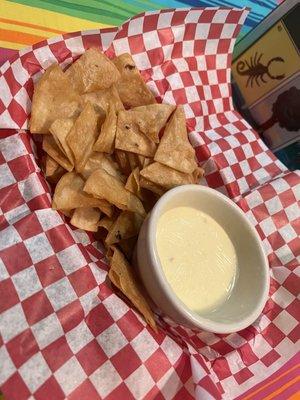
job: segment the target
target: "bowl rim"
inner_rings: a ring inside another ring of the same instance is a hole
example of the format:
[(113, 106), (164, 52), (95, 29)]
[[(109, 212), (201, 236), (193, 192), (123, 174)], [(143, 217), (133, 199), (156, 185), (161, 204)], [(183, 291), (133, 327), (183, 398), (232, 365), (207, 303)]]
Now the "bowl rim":
[[(262, 243), (257, 232), (248, 219), (240, 207), (229, 198), (220, 192), (214, 189), (208, 187), (195, 184), (188, 184), (179, 186), (168, 191), (157, 201), (150, 214), (148, 222), (148, 234), (150, 258), (154, 273), (173, 308), (193, 325), (207, 331), (222, 334), (237, 332), (251, 325), (260, 315), (264, 307), (268, 297), (270, 281), (269, 270), (269, 266), (266, 255), (264, 251)], [(229, 323), (212, 321), (208, 318), (203, 317), (189, 309), (177, 296), (171, 287), (164, 274), (158, 254), (156, 243), (156, 228), (158, 220), (161, 214), (162, 207), (172, 199), (179, 194), (186, 191), (193, 192), (194, 194), (206, 192), (211, 196), (215, 197), (227, 207), (230, 207), (232, 211), (236, 213), (237, 217), (243, 220), (245, 226), (249, 231), (255, 242), (261, 261), (261, 268), (263, 272), (263, 277), (264, 281), (262, 294), (257, 299), (256, 305), (250, 313), (250, 314), (243, 318), (238, 322)]]

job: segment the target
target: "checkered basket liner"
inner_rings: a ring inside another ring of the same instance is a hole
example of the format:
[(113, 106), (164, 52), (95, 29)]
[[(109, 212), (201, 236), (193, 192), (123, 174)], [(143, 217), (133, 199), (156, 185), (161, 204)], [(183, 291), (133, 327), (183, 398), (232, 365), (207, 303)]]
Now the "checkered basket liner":
[[(233, 108), (230, 83), (231, 55), (236, 37), (247, 15), (247, 10), (220, 8), (199, 8), (148, 12), (134, 17), (119, 28), (79, 32), (56, 37), (20, 51), (18, 56), (4, 64), (0, 70), (0, 254), (0, 385), (7, 399), (72, 399), (106, 400), (131, 399), (235, 399), (275, 372), (296, 354), (299, 335), (299, 304), (297, 298), (299, 291), (300, 222), (299, 205), (300, 177), (298, 173), (288, 171), (267, 148), (252, 128)], [(88, 48), (96, 46), (112, 56), (127, 52), (131, 53), (145, 80), (160, 102), (184, 105), (190, 138), (206, 174), (201, 183), (217, 189), (232, 198), (244, 211), (259, 233), (269, 260), (271, 277), (270, 296), (262, 314), (252, 326), (237, 333), (224, 335), (193, 331), (177, 325), (167, 318), (159, 320), (161, 328), (156, 335), (129, 305), (119, 298), (106, 280), (107, 270), (100, 243), (94, 241), (93, 236), (68, 225), (59, 213), (51, 209), (51, 193), (37, 162), (35, 143), (27, 129), (34, 83), (46, 68), (55, 61), (66, 67)]]

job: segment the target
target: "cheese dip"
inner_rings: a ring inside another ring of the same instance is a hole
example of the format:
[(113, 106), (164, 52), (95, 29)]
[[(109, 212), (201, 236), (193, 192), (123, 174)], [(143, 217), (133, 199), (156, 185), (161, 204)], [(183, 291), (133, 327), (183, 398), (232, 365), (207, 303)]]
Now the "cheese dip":
[(179, 299), (191, 310), (200, 314), (214, 310), (229, 297), (234, 283), (237, 270), (237, 257), (233, 244), (225, 231), (211, 216), (191, 207), (177, 207), (167, 211), (159, 218), (156, 235), (156, 245), (161, 265), (167, 280)]

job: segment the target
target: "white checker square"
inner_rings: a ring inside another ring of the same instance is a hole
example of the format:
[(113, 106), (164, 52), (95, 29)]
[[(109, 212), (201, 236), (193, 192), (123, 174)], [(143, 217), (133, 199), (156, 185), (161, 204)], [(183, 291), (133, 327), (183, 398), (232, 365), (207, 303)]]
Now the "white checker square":
[(269, 326), (270, 322), (271, 322), (269, 318), (266, 315), (262, 314), (261, 315), (253, 324), (258, 330), (258, 331), (262, 331)]
[(77, 296), (74, 290), (69, 281), (66, 277), (65, 277), (60, 280), (52, 284), (45, 288), (45, 290), (50, 301), (55, 311), (59, 310), (60, 309), (66, 305), (69, 304), (77, 298)]
[(261, 168), (253, 172), (252, 173), (255, 178), (261, 185), (266, 182), (269, 178), (269, 175), (264, 168)]
[(245, 339), (237, 333), (233, 333), (228, 335), (222, 339), (233, 347), (236, 348), (240, 348), (243, 344), (247, 343), (246, 339)]
[(0, 373), (0, 385), (2, 385), (16, 370), (16, 368), (10, 357), (10, 356), (5, 347), (6, 346), (2, 346), (0, 349), (0, 366), (1, 364)]
[(8, 107), (11, 102), (13, 98), (10, 89), (4, 76), (1, 76), (0, 79), (1, 95), (1, 99), (5, 107)]
[(224, 183), (229, 184), (227, 183), (231, 183), (235, 181), (236, 181), (235, 175), (234, 174), (231, 168), (232, 167), (227, 167), (222, 170), (222, 174), (224, 181)]
[(115, 50), (115, 52), (117, 56), (124, 53), (131, 53), (128, 40), (127, 41), (127, 37), (126, 39), (116, 39), (113, 41), (113, 45)]
[(238, 163), (238, 160), (236, 156), (234, 151), (232, 149), (228, 149), (230, 150), (227, 150), (223, 153), (227, 160), (230, 165), (234, 165), (234, 164)]
[(173, 52), (174, 45), (165, 45), (163, 46), (162, 47), (163, 52), (164, 56), (165, 61), (166, 60), (170, 60), (171, 58), (172, 50)]
[(222, 98), (227, 97), (229, 97), (229, 85), (226, 83), (222, 83), (224, 84), (219, 84), (219, 88), (220, 92)]
[(268, 236), (275, 232), (277, 229), (271, 217), (269, 217), (259, 223), (260, 227), (266, 236)]
[(84, 311), (84, 316), (88, 315), (91, 310), (95, 308), (99, 303), (100, 305), (100, 300), (98, 296), (99, 292), (99, 288), (97, 287), (95, 287), (95, 288), (88, 292), (84, 295), (80, 297), (80, 302), (82, 307)]
[(108, 328), (99, 335), (97, 336), (97, 340), (103, 350), (108, 357), (111, 357), (117, 353), (128, 344), (128, 342), (126, 338), (123, 334), (119, 327), (115, 324), (114, 324)]
[(240, 162), (240, 166), (244, 175), (245, 176), (249, 175), (251, 173), (251, 169), (247, 160), (244, 160)]
[(205, 52), (206, 55), (213, 55), (217, 53), (218, 46), (219, 42), (219, 39), (211, 39), (207, 40), (204, 52)]
[(160, 39), (159, 38), (157, 31), (149, 31), (151, 32), (147, 32), (143, 33), (143, 42), (146, 50), (150, 50), (161, 47)]
[(139, 333), (132, 341), (131, 344), (133, 348), (143, 362), (144, 362), (157, 350), (159, 346), (158, 344), (153, 338), (148, 331), (148, 330), (145, 329)]
[(183, 351), (181, 347), (172, 339), (170, 337), (166, 336), (166, 337), (162, 343), (161, 345), (161, 349), (163, 350), (171, 364), (174, 365), (178, 360), (183, 353)]
[(6, 268), (4, 263), (0, 257), (0, 281), (2, 281), (6, 279), (10, 276)]
[(261, 334), (257, 334), (253, 340), (254, 342), (258, 344), (254, 346), (254, 345), (251, 346), (252, 350), (259, 359), (260, 359), (270, 352), (272, 349), (271, 345), (267, 342)]
[(180, 89), (184, 87), (181, 77), (179, 73), (175, 73), (167, 77), (167, 80), (169, 84), (171, 89), (173, 90)]
[(256, 155), (256, 159), (260, 164), (263, 168), (264, 167), (270, 164), (271, 162), (272, 164), (272, 159), (265, 153), (261, 153)]
[(30, 209), (29, 208), (26, 203), (25, 203), (21, 205), (17, 207), (16, 207), (5, 213), (5, 218), (10, 225), (12, 225), (16, 223), (18, 221), (31, 213)]
[(205, 133), (208, 138), (213, 141), (215, 141), (221, 138), (221, 136), (214, 130), (207, 130)]
[(174, 398), (177, 392), (181, 389), (182, 385), (182, 383), (176, 372), (173, 368), (170, 368), (166, 373), (157, 383), (157, 385), (161, 391), (163, 395), (166, 400), (170, 400)]
[[(273, 294), (271, 297), (277, 304), (283, 308), (285, 308), (295, 300), (295, 296), (282, 286), (280, 286)], [(285, 268), (286, 270), (288, 269), (286, 268)]]
[(90, 268), (98, 285), (101, 283), (103, 283), (106, 278), (107, 274), (106, 271), (105, 271), (101, 269), (93, 262), (89, 263)]
[(62, 224), (63, 224), (63, 220), (59, 213), (57, 211), (50, 209), (41, 209), (43, 210), (38, 210), (37, 209), (36, 214), (41, 225), (44, 231), (47, 231), (53, 228)]
[(113, 294), (109, 296), (104, 300), (103, 299), (103, 304), (107, 310), (114, 320), (115, 321), (119, 320), (122, 317), (129, 311), (129, 308), (126, 303), (113, 293)]
[(174, 42), (178, 42), (182, 43), (184, 39), (184, 29), (183, 31), (182, 27), (176, 25), (172, 27), (172, 29), (174, 37)]
[(249, 186), (246, 179), (244, 178), (246, 177), (243, 177), (237, 180), (240, 192), (242, 194), (248, 191), (249, 190)]
[(25, 317), (21, 304), (19, 303), (5, 311), (0, 315), (0, 331), (4, 342), (6, 343), (14, 337), (28, 328), (28, 324)]
[(41, 320), (34, 324), (31, 329), (41, 350), (47, 346), (52, 343), (60, 337), (64, 335), (64, 332), (58, 319), (55, 313), (53, 313)]
[(48, 366), (41, 353), (39, 352), (34, 355), (25, 363), (19, 368), (19, 372), (29, 389), (31, 393), (35, 392), (51, 375), (51, 372)]
[(69, 345), (69, 346), (74, 354), (78, 353), (81, 349), (91, 341), (92, 341), (94, 337), (91, 332), (86, 323), (84, 319), (82, 322), (81, 322), (73, 329), (66, 334), (66, 338)]
[(24, 241), (25, 246), (26, 246), (33, 262), (33, 263), (37, 263), (53, 255), (54, 251), (47, 237), (44, 232), (41, 233), (25, 240)]
[(294, 203), (284, 209), (285, 212), (290, 222), (296, 219), (300, 219), (300, 211), (299, 204), (295, 203)]
[(31, 101), (28, 95), (28, 94), (27, 90), (23, 87), (21, 87), (19, 91), (15, 94), (14, 98), (16, 102), (20, 104), (20, 105), (26, 113), (27, 115), (30, 113), (31, 109)]
[(294, 259), (294, 256), (289, 247), (286, 243), (285, 245), (284, 245), (275, 251), (277, 257), (281, 260), (282, 264), (285, 264), (289, 262)]
[(0, 174), (1, 178), (0, 183), (0, 189), (11, 185), (15, 183), (16, 181), (16, 180), (7, 164), (3, 164), (1, 165), (0, 166)]
[(224, 24), (225, 20), (226, 20), (228, 15), (230, 11), (231, 10), (227, 10), (221, 9), (219, 10), (217, 10), (214, 15), (212, 21), (214, 23), (219, 23)]
[[(276, 281), (282, 285), (283, 283), (290, 274), (291, 272), (289, 269), (283, 266), (281, 267), (277, 266), (279, 267), (273, 267), (270, 271), (271, 274)], [(278, 300), (280, 296), (279, 294), (278, 298)], [(281, 289), (282, 287), (278, 288)]]
[(46, 69), (55, 62), (57, 61), (54, 56), (52, 52), (48, 46), (45, 46), (38, 48), (33, 51), (36, 58), (44, 70), (45, 69)]
[[(2, 140), (1, 139), (0, 150), (6, 161), (9, 161), (17, 158), (28, 153), (26, 149), (24, 144), (20, 138), (19, 135), (12, 135), (8, 137)], [(1, 177), (2, 179), (2, 174)]]
[(211, 25), (212, 24), (206, 23), (196, 24), (195, 40), (203, 39), (207, 39), (208, 35)]
[(197, 73), (199, 76), (199, 72), (198, 71), (207, 71), (207, 68), (206, 59), (205, 55), (197, 55), (196, 58), (197, 66), (197, 70), (198, 70)]
[(133, 36), (144, 33), (143, 32), (143, 28), (144, 18), (138, 18), (134, 20), (129, 22), (128, 27), (128, 37), (131, 36)]
[(76, 244), (73, 245), (57, 253), (57, 257), (66, 275), (71, 274), (71, 273), (76, 271), (86, 265), (86, 261), (79, 248)]
[(160, 29), (165, 27), (169, 27), (171, 26), (171, 22), (174, 14), (173, 12), (167, 12), (165, 13), (160, 13), (158, 17), (157, 28)]
[(279, 229), (279, 232), (282, 237), (286, 243), (288, 243), (299, 236), (297, 234), (291, 225), (287, 224)]
[(34, 266), (31, 266), (17, 273), (12, 276), (12, 280), (17, 291), (19, 297), (21, 301), (26, 299), (43, 288), (42, 287)]
[(187, 99), (188, 102), (190, 103), (194, 102), (199, 101), (199, 95), (195, 86), (190, 86), (192, 87), (186, 87), (185, 90), (186, 95)]
[(108, 359), (104, 364), (100, 367), (89, 377), (94, 386), (96, 387), (101, 397), (104, 398), (116, 388), (122, 381), (120, 376), (112, 364)]
[(283, 207), (280, 201), (278, 196), (276, 196), (266, 201), (265, 204), (267, 208), (270, 215), (272, 215), (282, 210), (283, 208)]
[(290, 189), (290, 187), (288, 183), (283, 179), (278, 179), (271, 182), (269, 183), (272, 185), (276, 192), (278, 194), (282, 193)]
[[(190, 360), (192, 372), (192, 375), (195, 382), (199, 382), (200, 379), (207, 375), (207, 373), (205, 369), (200, 365), (198, 360), (193, 356), (190, 356)], [(173, 368), (171, 368), (165, 375), (162, 379), (162, 383), (161, 381), (162, 384), (166, 378), (167, 377), (175, 372)]]
[(298, 325), (298, 323), (296, 319), (286, 311), (284, 309), (273, 321), (273, 322), (277, 327), (280, 330), (287, 335)]
[(185, 57), (191, 57), (193, 55), (194, 49), (194, 41), (192, 40), (184, 40), (182, 43), (182, 56)]
[(18, 186), (21, 193), (25, 201), (27, 202), (36, 197), (44, 193), (45, 191), (41, 183), (36, 174), (33, 173), (26, 179), (22, 181), (18, 182)]
[(208, 70), (207, 73), (209, 84), (210, 85), (217, 85), (218, 83), (218, 76), (216, 71), (214, 70)]
[(212, 99), (212, 95), (211, 88), (209, 85), (203, 85), (202, 88), (203, 88), (204, 96), (205, 100), (210, 100)]
[(65, 394), (67, 396), (87, 378), (87, 376), (76, 358), (72, 357), (60, 368), (54, 373), (55, 378), (61, 387)]
[(155, 383), (152, 378), (146, 367), (142, 365), (134, 371), (126, 380), (125, 378), (125, 383), (133, 395), (135, 399), (143, 399), (147, 393), (151, 390)]
[(234, 32), (236, 28), (236, 24), (226, 23), (225, 24), (224, 22), (223, 27), (221, 34), (222, 39), (229, 39), (233, 37)]
[[(292, 356), (294, 352), (295, 351), (297, 351), (297, 346), (295, 350), (295, 348), (295, 344), (287, 337), (285, 337), (276, 347), (275, 349), (278, 354), (280, 354), (284, 359), (288, 358), (289, 355)], [(299, 351), (299, 346), (298, 349)], [(288, 399), (287, 397), (286, 399)]]
[(226, 54), (216, 54), (216, 69), (225, 69), (227, 66), (228, 59), (228, 55)]
[(85, 50), (82, 39), (81, 35), (75, 37), (66, 39), (65, 42), (67, 48), (69, 48), (72, 53), (72, 56), (78, 56), (82, 54)]

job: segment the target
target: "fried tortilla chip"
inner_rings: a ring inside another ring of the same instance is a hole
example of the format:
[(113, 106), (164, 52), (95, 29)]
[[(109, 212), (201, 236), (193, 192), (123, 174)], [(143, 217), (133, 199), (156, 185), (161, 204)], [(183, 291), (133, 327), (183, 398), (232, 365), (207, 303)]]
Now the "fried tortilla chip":
[(120, 73), (113, 63), (101, 52), (95, 48), (90, 48), (76, 61), (69, 67), (66, 73), (72, 84), (75, 91), (81, 94), (95, 91), (108, 88), (120, 79)]
[(128, 156), (130, 153), (125, 152), (121, 150), (117, 150), (117, 148), (114, 153), (115, 158), (120, 170), (121, 170), (124, 175), (128, 176), (131, 172), (131, 167), (129, 162), (129, 158)]
[(74, 124), (74, 119), (69, 118), (67, 119), (58, 119), (53, 122), (50, 127), (50, 131), (52, 134), (58, 146), (73, 165), (74, 165), (74, 163), (72, 153), (69, 146), (66, 141), (67, 136)]
[(64, 175), (59, 181), (55, 189), (52, 204), (52, 208), (62, 210), (70, 210), (81, 207), (96, 207), (101, 208), (106, 206), (110, 207), (110, 204), (103, 200), (98, 199), (93, 197), (89, 195), (83, 191), (84, 184), (84, 180), (79, 175), (74, 172), (69, 172)]
[(81, 96), (81, 99), (84, 105), (89, 101), (92, 105), (102, 109), (106, 113), (108, 112), (110, 105), (114, 105), (116, 112), (124, 110), (124, 107), (117, 90), (115, 85), (112, 85), (110, 88), (90, 93), (87, 93)]
[(99, 116), (90, 103), (87, 103), (84, 108), (80, 115), (76, 120), (72, 128), (68, 134), (66, 138), (66, 142), (72, 152), (75, 164), (75, 168), (77, 172), (81, 172), (85, 165), (92, 152), (93, 146), (98, 136), (99, 132)]
[(50, 124), (59, 118), (71, 118), (77, 116), (80, 111), (80, 97), (73, 89), (71, 83), (66, 75), (64, 74), (59, 65), (53, 63), (46, 71), (35, 86), (32, 102), (30, 125), (30, 131), (33, 133), (38, 133), (45, 134), (49, 133)]
[(54, 137), (51, 135), (45, 135), (43, 138), (43, 142), (42, 147), (45, 152), (50, 156), (60, 165), (66, 170), (70, 172), (71, 171), (73, 170), (74, 166), (60, 149), (55, 141)]
[(136, 167), (131, 173), (128, 177), (125, 186), (125, 188), (129, 191), (135, 195), (143, 201), (145, 200), (145, 192), (144, 194), (140, 184), (140, 171), (139, 167)]
[(197, 165), (195, 155), (195, 151), (189, 141), (187, 134), (185, 114), (182, 106), (178, 106), (167, 125), (164, 132), (155, 155), (154, 160), (177, 170), (178, 171), (186, 173), (191, 173), (196, 169)]
[(63, 215), (69, 218), (71, 218), (73, 214), (74, 210), (58, 210), (63, 213)]
[(143, 134), (135, 120), (135, 114), (130, 110), (126, 111), (120, 111), (118, 114), (117, 128), (115, 145), (116, 149), (119, 149), (138, 154), (148, 157), (153, 157), (156, 151), (156, 145), (153, 141)]
[(159, 133), (166, 123), (172, 113), (176, 107), (174, 105), (164, 104), (149, 104), (151, 105), (137, 107), (132, 109), (131, 111), (134, 115), (134, 121), (138, 126), (141, 132), (143, 133), (150, 139), (156, 143), (159, 143)]
[(121, 240), (128, 239), (132, 237), (137, 236), (143, 221), (143, 218), (138, 214), (127, 211), (123, 211), (118, 217), (114, 223), (110, 228), (107, 236), (105, 240), (106, 246), (110, 246), (121, 241)]
[(192, 174), (186, 174), (164, 165), (157, 162), (155, 162), (140, 171), (140, 175), (146, 179), (166, 189), (170, 189), (174, 187), (186, 184), (190, 184), (194, 183), (194, 178)]
[(44, 166), (45, 171), (45, 175), (47, 179), (48, 180), (52, 183), (57, 183), (62, 176), (66, 173), (66, 170), (60, 165), (50, 156), (46, 153), (45, 164), (45, 168)]
[(156, 103), (154, 96), (150, 90), (146, 85), (135, 64), (131, 56), (127, 53), (116, 57), (113, 61), (120, 73), (121, 77), (117, 85), (117, 89), (121, 99), (124, 105), (128, 108), (151, 104)]
[(118, 245), (127, 259), (127, 260), (131, 260), (134, 252), (135, 247), (137, 240), (138, 237), (137, 236), (122, 240), (118, 243)]
[(110, 203), (121, 209), (127, 210), (135, 212), (143, 216), (145, 213), (144, 207), (139, 199), (131, 193), (125, 189), (124, 184), (117, 178), (109, 174), (103, 169), (96, 169), (88, 179), (84, 187), (84, 191), (98, 198), (106, 200)]
[(88, 207), (80, 207), (82, 208), (77, 208), (75, 209), (70, 222), (72, 225), (80, 229), (82, 229), (88, 231), (97, 232), (98, 228), (98, 224), (100, 217), (101, 213), (98, 208)]
[(113, 250), (113, 254), (110, 261), (110, 269), (108, 274), (109, 278), (114, 285), (130, 300), (137, 309), (144, 317), (146, 321), (152, 328), (157, 333), (157, 329), (153, 313), (148, 304), (137, 281), (137, 279), (134, 275), (132, 266), (128, 262), (122, 253), (115, 247)]
[(158, 195), (158, 196), (162, 196), (166, 191), (166, 189), (157, 184), (156, 184), (145, 178), (141, 176), (139, 181), (140, 187), (141, 187), (150, 191)]
[(89, 158), (82, 171), (81, 170), (81, 175), (86, 179), (97, 169), (101, 168), (111, 175), (114, 176), (122, 181), (125, 181), (125, 178), (121, 173), (119, 169), (118, 165), (109, 155), (102, 153), (97, 152), (93, 152)]
[(115, 140), (117, 125), (117, 116), (116, 111), (114, 105), (110, 105), (106, 118), (101, 128), (100, 134), (93, 148), (94, 151), (102, 152), (111, 154), (114, 150), (115, 144)]

